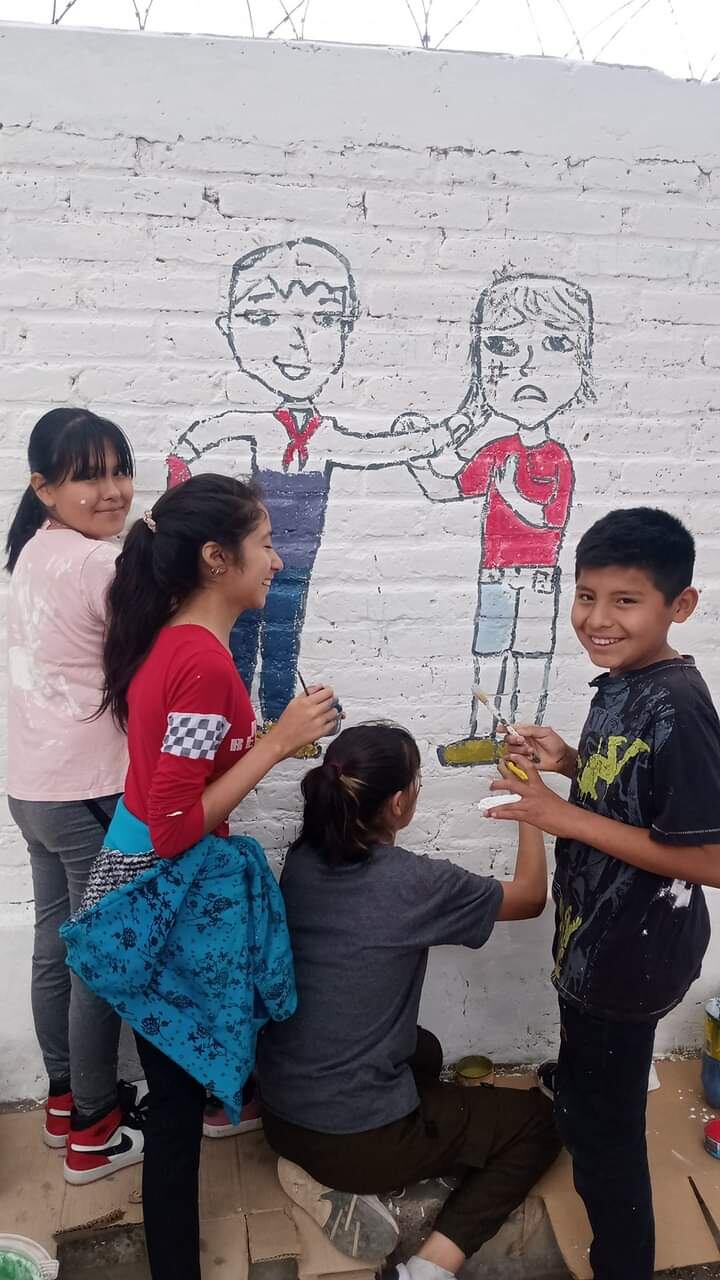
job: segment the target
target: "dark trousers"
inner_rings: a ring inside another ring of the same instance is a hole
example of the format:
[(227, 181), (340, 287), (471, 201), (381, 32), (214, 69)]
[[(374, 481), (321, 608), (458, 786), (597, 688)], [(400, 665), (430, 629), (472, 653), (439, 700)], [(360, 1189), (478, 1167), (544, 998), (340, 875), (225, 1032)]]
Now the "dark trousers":
[(403, 1119), (374, 1130), (343, 1135), (319, 1133), (291, 1125), (266, 1110), (263, 1117), (267, 1139), (277, 1153), (299, 1165), (325, 1185), (357, 1194), (381, 1194), (411, 1183), (457, 1171), (461, 1176), (460, 1186), (452, 1192), (433, 1226), (469, 1256), (492, 1237), (558, 1154), (560, 1146), (549, 1102), (535, 1089), (528, 1091), (484, 1086), (472, 1088), (442, 1083), (438, 1079), (442, 1063), (442, 1050), (436, 1038), (419, 1027), (417, 1053), (411, 1062), (420, 1096), (419, 1108)]
[(561, 1000), (561, 1044), (556, 1081), (555, 1114), (560, 1135), (572, 1158), (575, 1186), (586, 1207), (594, 1237), (590, 1255), (595, 1280), (650, 1280), (654, 1272), (654, 1222), (646, 1140), (646, 1112), (648, 1079), (657, 1023), (615, 1022), (580, 1012)]
[(246, 610), (233, 626), (230, 637), (230, 648), (237, 669), (250, 694), (259, 654), (262, 662), (259, 692), (260, 707), (265, 722), (276, 721), (295, 695), (300, 639), (312, 569), (312, 565), (306, 568), (290, 567), (282, 570), (273, 581), (264, 610)]
[(136, 1035), (138, 1051), (149, 1089), (148, 1112), (145, 1128), (145, 1150), (142, 1187), (145, 1233), (152, 1280), (201, 1280), (199, 1249), (198, 1175), (206, 1091), (201, 1085), (145, 1039)]

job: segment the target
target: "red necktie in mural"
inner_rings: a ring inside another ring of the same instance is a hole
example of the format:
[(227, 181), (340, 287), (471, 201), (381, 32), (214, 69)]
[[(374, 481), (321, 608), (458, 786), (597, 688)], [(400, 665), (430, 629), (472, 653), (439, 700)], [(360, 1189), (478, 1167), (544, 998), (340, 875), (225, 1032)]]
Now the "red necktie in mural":
[(287, 471), (296, 455), (299, 461), (299, 470), (303, 470), (308, 460), (308, 443), (321, 423), (321, 415), (312, 415), (303, 426), (299, 426), (296, 416), (289, 409), (277, 409), (274, 415), (279, 422), (283, 425), (288, 434), (289, 440), (283, 455), (282, 462), (283, 471)]

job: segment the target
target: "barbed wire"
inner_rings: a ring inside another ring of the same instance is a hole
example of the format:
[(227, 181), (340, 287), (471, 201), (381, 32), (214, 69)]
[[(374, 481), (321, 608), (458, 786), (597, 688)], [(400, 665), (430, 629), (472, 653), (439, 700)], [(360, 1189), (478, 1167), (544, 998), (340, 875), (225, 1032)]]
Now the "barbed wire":
[(68, 12), (72, 9), (77, 2), (77, 0), (68, 0), (61, 12), (58, 15), (58, 0), (53, 0), (52, 7), (52, 12), (50, 21), (52, 25), (59, 25)]
[[(691, 79), (720, 81), (720, 49), (713, 50), (701, 68), (693, 59), (687, 29), (680, 8), (680, 0), (622, 0), (599, 18), (596, 13), (586, 27), (571, 12), (571, 0), (545, 0), (556, 7), (568, 31), (570, 42), (562, 56), (596, 62), (606, 57), (651, 5), (664, 9), (677, 34), (678, 42)], [(432, 28), (442, 30), (442, 18), (447, 12), (444, 0), (393, 0), (403, 6), (409, 17), (420, 47), (427, 50), (442, 48), (478, 14), (485, 0), (470, 0), (465, 9), (451, 21), (439, 38), (434, 37)], [(272, 0), (280, 17), (265, 33), (265, 38), (288, 36), (296, 41), (305, 39), (313, 0)], [(541, 55), (551, 52), (544, 34), (543, 20), (538, 0), (520, 0), (527, 12), (527, 20)], [(129, 15), (141, 32), (147, 29), (155, 0), (130, 0)], [(250, 36), (256, 39), (261, 29), (259, 16), (262, 0), (240, 0), (246, 13)], [(79, 0), (50, 0), (49, 23), (59, 25), (76, 6)], [(264, 7), (267, 14), (269, 0), (265, 0)]]
[(154, 0), (147, 0), (143, 14), (141, 7), (136, 0), (132, 0), (133, 7), (139, 30), (143, 31), (146, 29), (149, 16), (153, 6)]

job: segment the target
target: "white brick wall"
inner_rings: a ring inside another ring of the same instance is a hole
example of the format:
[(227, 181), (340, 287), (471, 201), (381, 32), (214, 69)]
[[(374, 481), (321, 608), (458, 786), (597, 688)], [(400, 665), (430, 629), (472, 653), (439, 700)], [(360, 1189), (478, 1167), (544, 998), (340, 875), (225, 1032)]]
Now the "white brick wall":
[[(132, 435), (140, 465), (139, 506), (163, 485), (162, 458), (176, 436), (198, 417), (253, 399), (214, 324), (235, 258), (255, 246), (305, 234), (328, 240), (352, 262), (361, 303), (342, 374), (322, 394), (322, 407), (354, 430), (380, 430), (406, 408), (442, 416), (458, 406), (467, 385), (468, 322), (477, 297), (499, 267), (571, 276), (591, 291), (595, 312), (595, 404), (564, 414), (554, 424), (577, 469), (575, 500), (562, 558), (567, 568), (578, 532), (609, 505), (651, 499), (687, 517), (700, 539), (701, 610), (683, 638), (720, 694), (718, 550), (720, 546), (720, 150), (717, 127), (720, 87), (671, 82), (654, 72), (480, 56), (0, 26), (0, 377), (0, 514), (4, 526), (23, 481), (26, 434), (50, 404), (81, 403), (117, 419)], [(425, 788), (411, 836), (415, 848), (452, 856), (467, 867), (503, 873), (511, 864), (510, 842), (477, 820), (473, 802), (486, 790), (486, 772), (441, 770), (433, 748), (465, 727), (480, 521), (475, 504), (432, 505), (401, 470), (336, 473), (306, 621), (301, 662), (306, 676), (332, 679), (353, 719), (386, 714), (411, 726), (423, 744)], [(474, 1045), (504, 1059), (539, 1058), (554, 1047), (555, 1007), (548, 979), (550, 918), (507, 928), (478, 955), (453, 951), (432, 960), (424, 1016), (453, 1052)], [(4, 1022), (0, 1096), (28, 1094), (39, 1086), (26, 982), (31, 942), (26, 857), (7, 818), (0, 829), (0, 962), (14, 992)], [(242, 824), (279, 852), (295, 827), (301, 765), (289, 763), (244, 808)], [(581, 724), (590, 669), (577, 651), (562, 609), (549, 719), (571, 735)], [(701, 999), (715, 989), (720, 948), (714, 944), (701, 982), (659, 1033), (661, 1049), (698, 1041)]]

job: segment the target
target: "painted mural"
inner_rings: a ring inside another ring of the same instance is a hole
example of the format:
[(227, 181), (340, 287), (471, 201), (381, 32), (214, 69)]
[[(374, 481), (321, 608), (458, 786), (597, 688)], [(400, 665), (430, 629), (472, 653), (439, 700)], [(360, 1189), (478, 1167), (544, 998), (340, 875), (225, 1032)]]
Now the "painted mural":
[(274, 723), (296, 692), (298, 659), (310, 582), (322, 537), (333, 469), (406, 466), (425, 496), (434, 503), (467, 500), (483, 503), (477, 606), (472, 624), (471, 669), (468, 673), (469, 719), (463, 735), (436, 748), (441, 763), (451, 768), (495, 762), (500, 746), (491, 717), (472, 695), (472, 687), (482, 687), (498, 715), (543, 721), (555, 646), (560, 592), (559, 555), (571, 508), (574, 480), (572, 461), (561, 439), (558, 419), (571, 408), (594, 398), (591, 373), (593, 314), (591, 295), (577, 282), (554, 275), (500, 273), (481, 294), (471, 320), (469, 387), (457, 411), (435, 424), (416, 410), (401, 414), (385, 432), (351, 433), (321, 409), (322, 389), (341, 371), (358, 311), (358, 291), (350, 263), (337, 248), (316, 238), (307, 237), (250, 249), (232, 267), (227, 302), (216, 321), (239, 371), (258, 386), (266, 408), (231, 408), (193, 423), (177, 440), (168, 459), (168, 484), (176, 484), (198, 470), (219, 470), (260, 481), (285, 566), (273, 583), (265, 610), (245, 613), (232, 630), (231, 647), (236, 666), (250, 691), (256, 679), (263, 726)]
[(372, 468), (403, 464), (438, 453), (452, 441), (447, 424), (399, 422), (383, 433), (355, 434), (324, 413), (319, 402), (324, 387), (343, 368), (347, 343), (358, 313), (358, 295), (350, 262), (333, 245), (308, 237), (251, 249), (233, 265), (226, 305), (216, 321), (238, 369), (258, 386), (269, 407), (261, 409), (232, 408), (193, 423), (178, 439), (168, 460), (168, 483), (174, 485), (198, 470), (229, 472), (240, 477), (254, 476), (261, 485), (285, 568), (274, 579), (264, 611), (247, 611), (232, 629), (231, 646), (236, 665), (249, 691), (257, 674), (260, 708), (265, 728), (276, 721), (296, 691), (297, 665), (309, 586), (323, 530), (333, 468)]
[[(555, 645), (560, 592), (559, 554), (572, 503), (574, 479), (571, 457), (560, 439), (557, 419), (573, 406), (594, 398), (591, 380), (593, 312), (590, 294), (574, 281), (551, 275), (501, 274), (481, 294), (471, 322), (470, 385), (458, 411), (445, 421), (453, 440), (438, 455), (410, 463), (410, 470), (425, 495), (434, 502), (478, 500), (483, 506), (477, 601), (472, 638), (472, 684), (486, 692), (495, 710), (507, 719), (543, 722)], [(491, 717), (469, 690), (469, 725), (463, 737), (438, 747), (440, 763), (450, 768), (495, 762), (499, 746)], [(402, 416), (417, 428), (422, 419), (415, 413)]]

